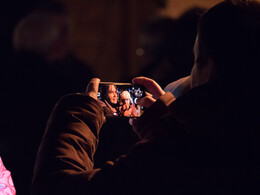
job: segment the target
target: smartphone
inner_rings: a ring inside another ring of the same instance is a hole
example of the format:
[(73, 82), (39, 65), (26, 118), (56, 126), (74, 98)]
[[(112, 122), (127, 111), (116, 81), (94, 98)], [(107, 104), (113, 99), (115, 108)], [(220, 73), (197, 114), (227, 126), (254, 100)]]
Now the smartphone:
[(140, 117), (144, 110), (144, 108), (137, 104), (137, 99), (145, 96), (145, 89), (143, 86), (131, 84), (132, 83), (126, 83), (104, 82), (100, 82), (99, 87), (98, 96), (98, 100), (101, 106), (103, 107), (104, 111), (106, 117), (118, 118), (119, 117), (127, 117), (129, 118)]

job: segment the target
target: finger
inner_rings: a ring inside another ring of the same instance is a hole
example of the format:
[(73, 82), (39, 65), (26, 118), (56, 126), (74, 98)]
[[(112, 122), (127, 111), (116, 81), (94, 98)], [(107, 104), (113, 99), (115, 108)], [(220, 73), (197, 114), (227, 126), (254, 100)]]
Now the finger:
[(129, 120), (129, 123), (132, 127), (133, 125), (133, 119), (131, 117)]
[(158, 84), (153, 80), (149, 78), (145, 77), (137, 77), (135, 78), (131, 81), (135, 84), (143, 85), (153, 96), (156, 100), (157, 99), (162, 95), (165, 93), (159, 85), (160, 84)]
[(140, 128), (138, 122), (139, 119), (137, 118), (130, 118), (129, 121), (130, 126), (131, 125), (133, 130), (139, 135)]
[(98, 89), (100, 81), (100, 79), (98, 78), (92, 78), (88, 84), (86, 91), (86, 94), (95, 99), (97, 99)]
[(137, 119), (135, 118), (130, 118), (129, 121), (129, 123), (132, 127), (135, 132), (137, 129)]
[(145, 95), (148, 96), (152, 97), (152, 94), (148, 92), (145, 92)]
[(151, 106), (156, 100), (152, 97), (151, 96), (147, 96), (143, 98), (137, 100), (137, 104), (143, 107), (147, 108)]

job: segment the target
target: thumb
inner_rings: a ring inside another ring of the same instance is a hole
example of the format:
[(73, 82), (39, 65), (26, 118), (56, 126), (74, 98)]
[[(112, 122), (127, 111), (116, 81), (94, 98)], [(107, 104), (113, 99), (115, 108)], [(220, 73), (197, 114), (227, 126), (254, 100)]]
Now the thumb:
[(88, 84), (86, 91), (86, 94), (91, 97), (97, 100), (98, 89), (100, 81), (100, 79), (98, 78), (92, 78)]
[(147, 108), (151, 106), (156, 100), (151, 96), (144, 96), (146, 97), (137, 100), (137, 104), (143, 107)]

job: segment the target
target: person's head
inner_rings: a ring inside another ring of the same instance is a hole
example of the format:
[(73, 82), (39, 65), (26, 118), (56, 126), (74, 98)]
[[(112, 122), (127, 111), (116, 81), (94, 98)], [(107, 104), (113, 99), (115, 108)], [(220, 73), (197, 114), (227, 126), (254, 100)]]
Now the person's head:
[(246, 0), (227, 0), (220, 3), (207, 11), (201, 18), (198, 25), (198, 30), (197, 39), (194, 47), (195, 61), (191, 75), (191, 85), (194, 87), (208, 82), (215, 79), (221, 79), (231, 81), (248, 80), (253, 81), (259, 74), (257, 70), (260, 60), (260, 4), (254, 1)]
[(128, 91), (124, 91), (120, 94), (119, 101), (120, 106), (121, 105), (125, 105), (127, 109), (130, 107), (131, 101), (131, 97), (129, 92)]
[(105, 85), (103, 88), (102, 94), (103, 94), (105, 95), (101, 98), (103, 99), (108, 101), (108, 102), (113, 104), (117, 104), (118, 99), (117, 90), (116, 86), (114, 85)]
[(54, 62), (65, 57), (68, 52), (68, 37), (70, 22), (69, 17), (64, 7), (60, 3), (50, 2), (52, 3), (39, 5), (36, 9), (20, 20), (16, 26), (14, 30), (13, 37), (13, 45), (14, 51), (19, 52), (26, 52), (39, 54), (43, 57), (48, 61)]

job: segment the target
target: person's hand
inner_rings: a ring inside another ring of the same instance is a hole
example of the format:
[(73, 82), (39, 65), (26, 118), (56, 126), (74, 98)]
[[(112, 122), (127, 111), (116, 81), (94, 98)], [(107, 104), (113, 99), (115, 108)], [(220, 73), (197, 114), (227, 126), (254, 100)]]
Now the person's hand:
[[(137, 77), (133, 79), (132, 78), (132, 83), (144, 86), (150, 93), (147, 93), (146, 91), (146, 96), (143, 98), (138, 99), (137, 104), (143, 107), (149, 108), (160, 96), (165, 94), (165, 93), (159, 85), (153, 80), (149, 78), (145, 77)], [(132, 118), (128, 120), (130, 124), (133, 128), (133, 130), (139, 133), (140, 132), (142, 128), (140, 124), (138, 123), (140, 122), (138, 118)]]
[(127, 110), (128, 110), (128, 108), (126, 104), (123, 104), (121, 108), (121, 111), (124, 112)]
[(88, 84), (86, 91), (86, 94), (91, 97), (95, 99), (96, 101), (97, 99), (98, 89), (100, 81), (100, 79), (98, 78), (92, 78)]
[(137, 103), (141, 106), (144, 107), (150, 107), (160, 96), (165, 94), (165, 93), (161, 87), (153, 80), (149, 78), (145, 77), (137, 77), (132, 80), (133, 85), (134, 84), (138, 84), (143, 86), (151, 93), (147, 93), (147, 95), (143, 98), (139, 99)]

